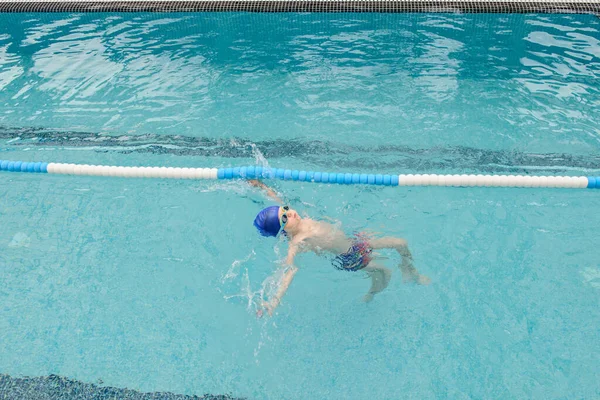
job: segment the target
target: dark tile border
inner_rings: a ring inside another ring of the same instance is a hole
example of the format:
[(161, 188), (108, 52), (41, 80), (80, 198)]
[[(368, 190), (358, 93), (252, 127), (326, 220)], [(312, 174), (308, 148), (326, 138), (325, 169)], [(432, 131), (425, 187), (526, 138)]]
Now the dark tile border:
[[(600, 153), (579, 155), (556, 152), (548, 153), (521, 152), (514, 150), (488, 150), (476, 147), (460, 146), (417, 148), (391, 143), (386, 146), (354, 145), (322, 139), (272, 139), (258, 140), (235, 136), (227, 138), (215, 138), (151, 133), (131, 135), (124, 132), (109, 134), (93, 132), (58, 130), (41, 127), (13, 127), (0, 125), (0, 143), (10, 142), (9, 149), (75, 147), (99, 153), (138, 154), (151, 154), (175, 157), (179, 156), (196, 158), (219, 157), (233, 160), (239, 158), (253, 158), (253, 148), (257, 149), (268, 159), (276, 160), (288, 157), (292, 154), (313, 164), (319, 164), (326, 168), (360, 169), (364, 167), (363, 161), (354, 159), (350, 154), (358, 154), (379, 159), (368, 166), (372, 169), (407, 171), (443, 170), (447, 173), (478, 173), (526, 175), (543, 173), (553, 175), (568, 175), (576, 171), (584, 175), (588, 171), (600, 171)], [(0, 373), (0, 400), (4, 400), (1, 394), (2, 375)]]
[(68, 378), (55, 375), (36, 377), (27, 377), (17, 378), (4, 374), (0, 374), (0, 399), (13, 400), (51, 400), (55, 399), (82, 400), (112, 400), (116, 399), (123, 400), (246, 400), (239, 398), (235, 398), (228, 395), (217, 395), (205, 394), (201, 396), (189, 395), (182, 395), (165, 392), (144, 393), (129, 389), (109, 387), (83, 382)]
[(393, 13), (423, 12), (499, 13), (589, 13), (600, 15), (600, 2), (577, 3), (573, 2), (519, 2), (493, 1), (486, 2), (478, 1), (429, 1), (425, 0), (389, 1), (367, 0), (343, 1), (260, 1), (253, 0), (243, 1), (126, 1), (44, 2), (0, 2), (0, 12), (228, 12), (232, 11), (243, 12), (366, 12)]

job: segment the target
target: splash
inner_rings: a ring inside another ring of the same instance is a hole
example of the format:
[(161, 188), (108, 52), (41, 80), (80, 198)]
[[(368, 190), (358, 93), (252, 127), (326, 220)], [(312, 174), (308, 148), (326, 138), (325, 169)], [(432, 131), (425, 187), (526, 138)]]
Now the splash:
[(256, 254), (253, 249), (248, 256), (243, 259), (239, 260), (234, 260), (227, 272), (226, 272), (222, 278), (222, 283), (232, 280), (238, 276), (239, 271), (240, 267), (249, 261), (255, 258)]
[(264, 156), (263, 154), (257, 146), (256, 144), (250, 142), (250, 146), (252, 150), (252, 155), (253, 155), (255, 159), (255, 163), (263, 167), (269, 167), (269, 165), (268, 161)]

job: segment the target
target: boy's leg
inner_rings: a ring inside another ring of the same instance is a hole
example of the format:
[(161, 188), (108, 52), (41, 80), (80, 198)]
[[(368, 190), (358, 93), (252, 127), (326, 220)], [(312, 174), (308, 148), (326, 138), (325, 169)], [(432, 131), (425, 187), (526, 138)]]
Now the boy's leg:
[(388, 285), (391, 278), (391, 272), (389, 269), (379, 265), (371, 261), (368, 266), (361, 270), (368, 273), (370, 277), (372, 282), (369, 291), (363, 298), (364, 301), (367, 302), (371, 301), (376, 293), (383, 291)]
[(431, 280), (426, 276), (419, 273), (413, 264), (412, 256), (409, 250), (405, 239), (390, 237), (385, 237), (383, 238), (375, 238), (369, 240), (369, 245), (374, 249), (394, 249), (401, 255), (402, 261), (399, 267), (402, 273), (403, 279), (406, 282), (413, 282), (424, 285), (429, 284)]

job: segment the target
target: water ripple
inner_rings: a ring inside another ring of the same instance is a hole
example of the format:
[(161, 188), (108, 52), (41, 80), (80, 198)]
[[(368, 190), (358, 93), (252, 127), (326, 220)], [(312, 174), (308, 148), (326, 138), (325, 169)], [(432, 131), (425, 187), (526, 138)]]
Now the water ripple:
[[(452, 14), (418, 15), (293, 14), (277, 15), (233, 13), (129, 14), (55, 14), (42, 16), (34, 13), (25, 15), (0, 15), (0, 122), (4, 126), (42, 126), (58, 130), (138, 135), (151, 134), (178, 135), (211, 139), (242, 138), (260, 143), (294, 140), (339, 142), (355, 146), (425, 148), (481, 148), (539, 154), (564, 153), (591, 154), (600, 148), (600, 41), (600, 24), (596, 17), (584, 15), (496, 15)], [(318, 159), (317, 155), (304, 154), (304, 159)], [(203, 155), (204, 150), (185, 149)], [(153, 148), (164, 147), (159, 139)], [(383, 163), (379, 156), (370, 163)], [(339, 159), (342, 166), (350, 161)]]

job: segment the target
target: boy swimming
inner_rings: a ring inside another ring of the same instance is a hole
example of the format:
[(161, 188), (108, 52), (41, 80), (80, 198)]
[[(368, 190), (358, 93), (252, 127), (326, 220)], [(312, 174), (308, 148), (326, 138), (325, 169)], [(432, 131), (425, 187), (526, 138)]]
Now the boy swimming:
[[(271, 315), (280, 302), (298, 269), (294, 264), (294, 258), (298, 253), (311, 251), (319, 255), (326, 253), (334, 253), (333, 265), (338, 270), (355, 272), (364, 271), (368, 273), (371, 278), (371, 287), (363, 299), (367, 302), (371, 301), (375, 295), (387, 287), (391, 277), (391, 270), (373, 261), (374, 257), (373, 250), (380, 249), (395, 249), (400, 255), (402, 260), (399, 266), (404, 281), (425, 285), (430, 283), (430, 279), (417, 271), (412, 262), (412, 256), (404, 239), (392, 237), (374, 238), (358, 232), (353, 237), (349, 237), (336, 226), (326, 222), (300, 217), (296, 211), (286, 206), (270, 206), (259, 212), (254, 221), (254, 225), (263, 236), (274, 237), (285, 235), (289, 241), (289, 246), (285, 263), (287, 267), (277, 292), (270, 300), (262, 304), (265, 310)], [(251, 185), (265, 190), (270, 197), (282, 203), (276, 193), (261, 182), (256, 180), (249, 180)], [(260, 310), (259, 316), (263, 314)]]

